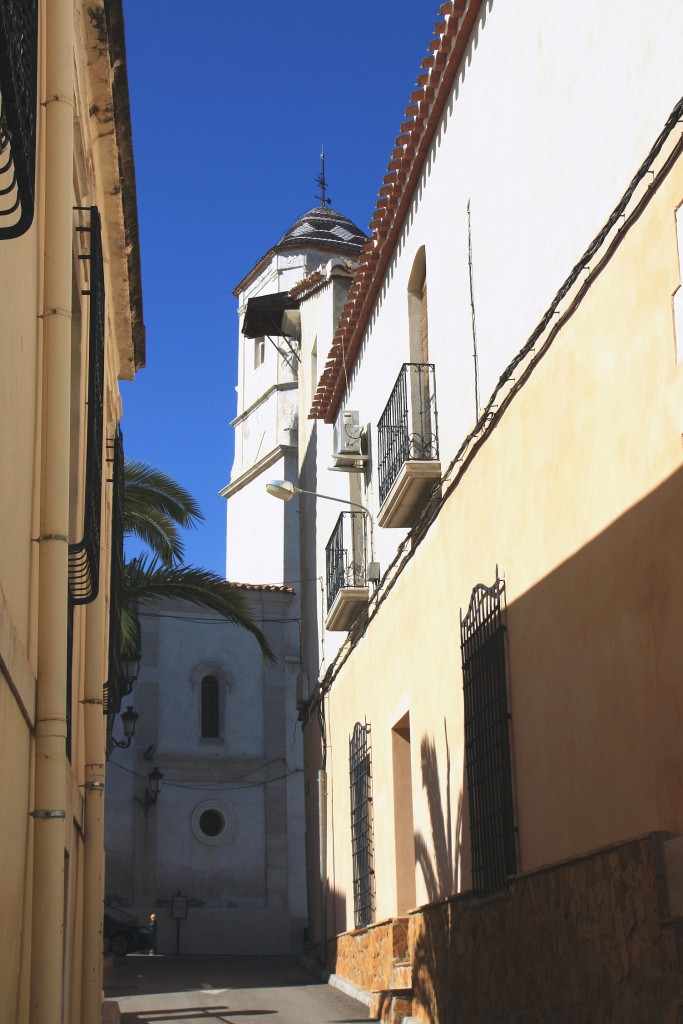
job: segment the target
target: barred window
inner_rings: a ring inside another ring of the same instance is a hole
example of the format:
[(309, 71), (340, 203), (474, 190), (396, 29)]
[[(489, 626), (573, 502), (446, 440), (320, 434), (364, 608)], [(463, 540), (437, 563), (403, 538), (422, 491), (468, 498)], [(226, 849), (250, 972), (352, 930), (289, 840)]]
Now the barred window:
[(354, 919), (356, 927), (364, 927), (371, 923), (373, 918), (373, 855), (371, 801), (371, 764), (370, 725), (357, 722), (349, 743), (350, 757), (350, 784), (354, 906)]
[(514, 824), (505, 655), (505, 627), (502, 620), (501, 601), (505, 584), (497, 577), (493, 587), (479, 585), (474, 588), (467, 614), (461, 617), (461, 646), (465, 716), (465, 750), (470, 817), (473, 889), (482, 894), (504, 888), (508, 876), (516, 872), (515, 829)]

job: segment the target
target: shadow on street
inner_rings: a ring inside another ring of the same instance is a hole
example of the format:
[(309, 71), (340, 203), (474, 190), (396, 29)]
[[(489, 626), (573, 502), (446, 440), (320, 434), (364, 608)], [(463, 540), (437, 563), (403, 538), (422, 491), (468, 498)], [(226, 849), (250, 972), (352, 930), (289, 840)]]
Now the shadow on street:
[(367, 1007), (326, 984), (312, 980), (293, 957), (215, 956), (162, 956), (130, 955), (116, 960), (105, 971), (105, 998), (117, 1001), (121, 1012), (121, 1024), (209, 1024), (247, 1024), (265, 1024), (277, 1017), (277, 1024), (342, 1024), (371, 1021)]

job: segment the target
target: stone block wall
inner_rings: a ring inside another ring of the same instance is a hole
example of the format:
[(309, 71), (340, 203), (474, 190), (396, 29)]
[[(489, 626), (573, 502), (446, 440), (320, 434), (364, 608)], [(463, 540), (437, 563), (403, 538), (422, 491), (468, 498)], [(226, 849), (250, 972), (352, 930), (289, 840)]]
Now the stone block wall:
[(408, 918), (399, 918), (374, 924), (366, 928), (340, 935), (327, 944), (327, 965), (330, 971), (341, 976), (367, 992), (390, 990), (392, 983), (392, 965), (406, 960), (408, 947)]
[[(400, 999), (402, 1014), (432, 1024), (683, 1024), (683, 920), (669, 916), (662, 846), (668, 835), (655, 833), (513, 878), (506, 892), (481, 899), (468, 892), (414, 911), (408, 918), (382, 922), (360, 931), (342, 934), (328, 944), (328, 969), (368, 992), (378, 994), (372, 1005), (382, 1020), (394, 1020), (395, 999)], [(410, 977), (410, 970), (394, 968), (407, 960), (412, 966), (412, 991), (397, 991), (396, 976)]]
[(654, 1024), (679, 1024), (679, 1000), (682, 994), (677, 952), (680, 925), (667, 914), (661, 835), (652, 835), (513, 879), (507, 892), (481, 900), (468, 893), (411, 914), (409, 925), (409, 952), (413, 967), (413, 1016), (431, 1024), (494, 1024)]

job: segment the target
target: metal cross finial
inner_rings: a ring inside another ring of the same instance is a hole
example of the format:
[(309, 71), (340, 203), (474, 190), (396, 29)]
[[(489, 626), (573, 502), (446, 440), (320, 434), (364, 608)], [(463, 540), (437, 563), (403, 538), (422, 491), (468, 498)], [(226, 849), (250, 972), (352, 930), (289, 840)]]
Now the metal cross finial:
[(321, 193), (320, 195), (316, 195), (315, 197), (321, 200), (321, 207), (331, 206), (331, 199), (326, 196), (327, 183), (325, 176), (325, 165), (324, 148), (321, 148), (321, 173), (316, 178), (316, 183), (320, 189)]

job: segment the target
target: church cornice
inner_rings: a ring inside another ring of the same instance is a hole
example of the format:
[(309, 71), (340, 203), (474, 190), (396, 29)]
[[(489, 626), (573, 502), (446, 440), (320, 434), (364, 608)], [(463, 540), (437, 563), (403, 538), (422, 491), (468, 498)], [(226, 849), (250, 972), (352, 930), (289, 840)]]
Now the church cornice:
[(241, 490), (256, 479), (281, 458), (288, 455), (296, 455), (298, 450), (295, 445), (278, 445), (256, 463), (245, 473), (219, 491), (219, 496), (229, 499), (233, 495)]
[(298, 388), (298, 381), (283, 382), (273, 385), (269, 388), (253, 403), (246, 409), (231, 421), (229, 425), (234, 428), (239, 425), (270, 398), (274, 393), (295, 390)]

